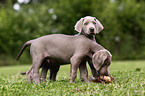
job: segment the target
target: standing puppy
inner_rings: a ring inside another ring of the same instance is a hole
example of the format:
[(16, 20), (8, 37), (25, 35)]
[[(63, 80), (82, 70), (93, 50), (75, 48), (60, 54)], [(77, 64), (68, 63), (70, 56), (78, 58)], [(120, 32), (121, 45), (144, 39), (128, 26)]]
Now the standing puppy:
[(102, 46), (95, 42), (89, 39), (82, 35), (78, 36), (72, 36), (60, 34), (53, 34), (55, 35), (51, 35), (43, 36), (39, 38), (26, 42), (22, 48), (18, 56), (17, 60), (18, 60), (24, 50), (27, 46), (31, 44), (30, 51), (33, 61), (32, 69), (34, 73), (33, 74), (32, 76), (35, 83), (40, 83), (39, 76), (39, 69), (43, 63), (44, 60), (48, 60), (53, 63), (50, 63), (50, 66), (55, 66), (69, 64), (71, 63), (71, 69), (70, 78), (70, 83), (74, 83), (77, 75), (77, 70), (79, 67), (82, 61), (89, 59), (92, 59), (93, 61), (93, 65), (96, 71), (97, 70), (102, 75), (109, 75), (109, 66), (111, 63), (111, 56), (110, 52), (103, 48)]
[[(78, 36), (79, 35), (83, 35), (90, 39), (91, 40), (95, 41), (96, 43), (95, 36), (97, 34), (104, 29), (103, 25), (99, 22), (100, 21), (95, 18), (96, 17), (87, 16), (83, 18), (82, 18), (77, 22), (75, 26), (75, 30), (79, 32)], [(86, 62), (86, 60), (84, 60), (80, 65), (79, 70), (80, 68), (80, 73), (84, 73), (85, 74), (80, 74), (82, 82), (83, 80), (84, 82), (84, 79), (87, 75), (88, 71), (87, 73)], [(91, 69), (92, 73), (93, 76), (96, 77), (98, 76), (98, 73), (95, 69), (92, 63), (92, 60), (90, 59), (89, 58), (88, 63)]]

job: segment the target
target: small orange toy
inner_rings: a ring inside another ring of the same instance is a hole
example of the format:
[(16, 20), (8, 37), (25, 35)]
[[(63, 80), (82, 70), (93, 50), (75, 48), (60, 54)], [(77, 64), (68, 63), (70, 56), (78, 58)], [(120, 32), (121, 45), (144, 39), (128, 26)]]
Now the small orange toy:
[(113, 83), (114, 81), (114, 79), (112, 75), (106, 76), (101, 76), (101, 75), (97, 78), (93, 77), (93, 76), (89, 78), (90, 81), (96, 83)]

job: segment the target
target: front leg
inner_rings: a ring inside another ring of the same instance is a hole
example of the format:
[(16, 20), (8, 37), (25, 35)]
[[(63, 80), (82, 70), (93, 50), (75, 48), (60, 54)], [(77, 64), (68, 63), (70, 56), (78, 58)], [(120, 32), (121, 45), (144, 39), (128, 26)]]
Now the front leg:
[(88, 62), (89, 66), (90, 66), (93, 77), (99, 77), (99, 73), (98, 72), (94, 67), (91, 59), (89, 59)]
[(81, 81), (84, 81), (85, 83), (89, 82), (88, 77), (88, 73), (86, 65), (86, 61), (84, 59), (84, 62), (83, 60), (79, 66), (80, 74)]
[(69, 79), (70, 79), (70, 83), (74, 83), (75, 81), (75, 79), (77, 75), (77, 69), (78, 69), (81, 62), (81, 58), (77, 56), (73, 56), (71, 59), (71, 71)]

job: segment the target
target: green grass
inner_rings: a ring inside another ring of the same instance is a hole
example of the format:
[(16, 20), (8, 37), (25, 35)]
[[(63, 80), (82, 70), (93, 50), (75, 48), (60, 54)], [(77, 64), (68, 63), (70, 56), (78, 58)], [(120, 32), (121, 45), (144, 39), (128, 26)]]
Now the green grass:
[[(46, 83), (38, 84), (27, 84), (26, 76), (24, 75), (20, 75), (20, 71), (21, 72), (27, 71), (30, 67), (31, 65), (10, 66), (6, 67), (0, 67), (0, 95), (3, 96), (20, 96), (18, 95), (25, 96), (37, 96), (35, 95), (42, 96), (65, 96), (70, 96), (74, 95), (79, 96), (99, 96), (113, 96), (111, 95), (120, 96), (145, 96), (145, 61), (113, 61), (109, 69), (110, 70), (110, 74), (115, 78), (115, 83), (109, 84), (107, 84), (85, 83), (81, 82), (79, 76), (79, 71), (76, 79), (76, 83), (73, 84), (69, 83), (68, 79), (70, 70), (70, 65), (67, 65), (61, 66), (60, 70), (57, 76), (57, 80), (56, 82), (52, 82), (48, 81)], [(89, 73), (89, 75), (91, 75), (90, 70), (88, 67)]]

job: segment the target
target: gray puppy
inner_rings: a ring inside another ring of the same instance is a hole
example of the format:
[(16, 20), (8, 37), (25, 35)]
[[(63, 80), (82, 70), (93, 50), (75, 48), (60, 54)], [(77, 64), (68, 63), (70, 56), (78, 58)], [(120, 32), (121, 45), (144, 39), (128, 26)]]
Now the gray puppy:
[[(75, 36), (82, 35), (84, 35), (85, 36), (91, 40), (95, 41), (96, 43), (95, 38), (95, 34), (98, 33), (104, 29), (104, 28), (100, 22), (94, 17), (89, 16), (85, 16), (87, 17), (82, 18), (77, 22), (75, 26), (75, 30), (79, 32), (79, 34)], [(55, 81), (56, 80), (56, 76), (60, 66), (50, 66), (50, 61), (44, 60), (42, 66), (41, 80), (41, 81), (45, 82), (46, 77), (48, 69), (50, 69), (50, 71), (49, 74), (50, 72), (49, 78), (51, 81)], [(86, 64), (85, 64), (87, 60), (83, 60), (85, 61), (82, 61), (79, 67), (80, 71), (81, 81), (87, 82), (89, 81), (84, 81), (87, 79), (83, 79), (87, 76), (88, 76), (87, 67), (86, 69)], [(92, 63), (91, 59), (88, 59), (88, 62), (91, 69), (92, 73), (94, 77), (97, 77), (98, 73), (97, 75), (98, 72), (95, 69)], [(28, 71), (20, 74), (24, 74), (28, 75), (28, 72), (30, 73), (32, 71), (29, 71), (33, 68), (29, 68), (31, 69)]]
[[(82, 35), (78, 36), (71, 36), (59, 34), (53, 34), (55, 35), (51, 35), (43, 36), (39, 38), (26, 42), (22, 48), (17, 58), (17, 60), (18, 60), (24, 50), (27, 46), (31, 44), (30, 51), (31, 55), (33, 59), (33, 63), (32, 67), (28, 73), (27, 78), (29, 81), (32, 75), (32, 77), (35, 83), (40, 83), (39, 76), (39, 69), (41, 66), (44, 60), (46, 60), (48, 61), (50, 65), (48, 66), (58, 66), (71, 63), (71, 72), (69, 77), (70, 81), (70, 83), (74, 83), (77, 74), (77, 70), (82, 61), (92, 58), (93, 64), (93, 65), (95, 68), (100, 74), (101, 75), (109, 75), (109, 66), (111, 63), (111, 56), (110, 52), (103, 48), (102, 46), (91, 40)], [(89, 78), (85, 77), (86, 81), (88, 81), (88, 79)], [(31, 83), (30, 81), (27, 82)], [(28, 74), (32, 73), (31, 74), (31, 75)]]
[[(83, 18), (82, 18), (76, 23), (75, 28), (76, 31), (79, 32), (77, 36), (82, 35), (83, 35), (90, 39), (91, 40), (95, 41), (96, 42), (95, 38), (95, 34), (97, 34), (104, 29), (103, 25), (101, 24), (99, 20), (98, 21), (95, 17), (87, 16)], [(84, 81), (84, 79), (87, 75), (88, 77), (88, 72), (86, 66), (86, 60), (82, 61), (82, 62), (79, 67), (80, 71), (81, 81)], [(98, 77), (99, 74), (98, 73), (95, 69), (92, 63), (92, 59), (89, 59), (87, 60), (92, 72), (93, 77)], [(83, 71), (83, 75), (82, 73)]]

